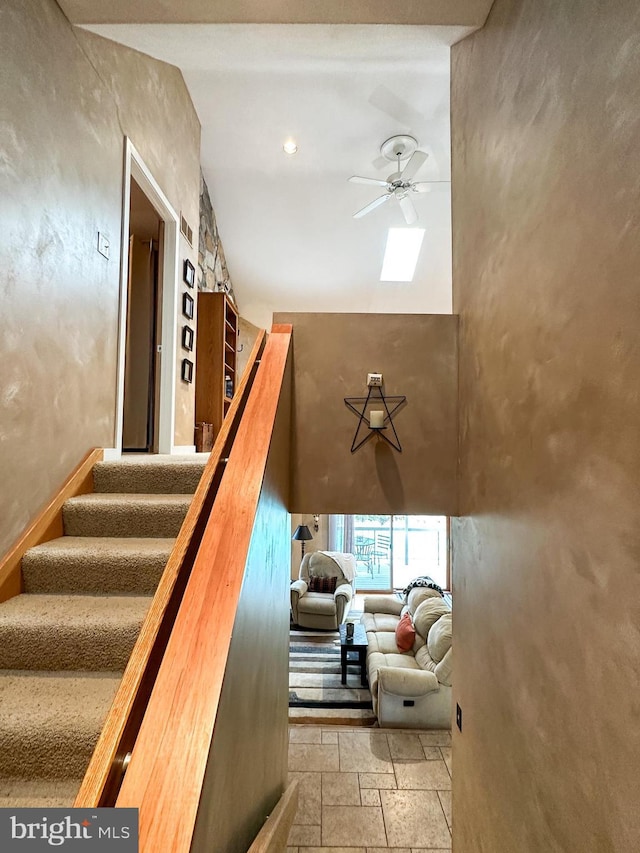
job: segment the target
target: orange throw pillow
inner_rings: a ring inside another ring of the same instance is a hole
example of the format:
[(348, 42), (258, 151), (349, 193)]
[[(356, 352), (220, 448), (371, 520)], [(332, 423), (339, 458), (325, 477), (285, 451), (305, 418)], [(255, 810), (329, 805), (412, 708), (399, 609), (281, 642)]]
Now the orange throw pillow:
[(400, 620), (396, 628), (395, 635), (396, 644), (399, 650), (405, 652), (412, 649), (415, 639), (416, 633), (412, 622), (410, 613), (408, 611)]

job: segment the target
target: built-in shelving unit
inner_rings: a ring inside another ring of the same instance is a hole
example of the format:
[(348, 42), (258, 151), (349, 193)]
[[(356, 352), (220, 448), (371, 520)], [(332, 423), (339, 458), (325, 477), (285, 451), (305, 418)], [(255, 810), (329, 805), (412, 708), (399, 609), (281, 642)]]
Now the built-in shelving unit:
[(238, 327), (238, 314), (230, 298), (224, 293), (214, 293), (202, 291), (198, 296), (197, 335), (196, 340), (196, 422), (204, 422), (213, 424), (214, 437), (218, 433), (231, 403), (237, 384), (237, 364), (236, 360)]

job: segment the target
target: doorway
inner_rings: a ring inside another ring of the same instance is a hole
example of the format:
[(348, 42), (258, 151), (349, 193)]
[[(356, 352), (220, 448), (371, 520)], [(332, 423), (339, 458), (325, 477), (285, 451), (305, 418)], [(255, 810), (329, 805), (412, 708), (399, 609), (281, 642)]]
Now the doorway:
[(361, 592), (390, 592), (395, 589), (401, 589), (418, 576), (428, 575), (445, 590), (450, 589), (449, 532), (449, 518), (444, 516), (364, 515), (334, 516), (331, 528), (333, 532), (331, 549), (349, 551), (355, 554), (357, 566), (356, 591)]
[[(153, 414), (149, 415), (149, 395), (142, 392), (143, 406), (138, 399), (136, 403), (146, 426), (152, 424), (152, 441), (148, 440), (145, 428), (143, 440), (134, 442), (144, 450), (149, 447), (155, 452), (166, 454), (191, 451), (176, 446), (174, 442), (176, 395), (177, 307), (180, 219), (129, 138), (125, 138), (122, 222), (120, 296), (116, 418), (113, 448), (104, 448), (105, 459), (118, 459), (125, 447), (134, 448), (133, 440), (124, 441), (125, 383), (127, 361), (135, 360), (135, 356), (128, 351), (127, 339), (129, 283), (130, 249), (130, 196), (135, 183), (155, 212), (155, 221), (160, 222), (157, 241), (152, 248), (156, 249), (155, 269), (157, 309), (152, 319), (155, 327), (154, 364), (150, 365), (151, 339), (150, 333), (144, 336), (145, 344), (143, 361), (146, 365), (146, 388), (153, 387)], [(154, 370), (153, 383), (149, 380), (152, 366)]]
[(129, 256), (128, 273), (122, 451), (127, 452), (157, 452), (159, 397), (159, 347), (162, 306), (160, 268), (161, 248), (163, 240), (163, 222), (137, 182), (132, 176), (130, 188), (129, 227)]

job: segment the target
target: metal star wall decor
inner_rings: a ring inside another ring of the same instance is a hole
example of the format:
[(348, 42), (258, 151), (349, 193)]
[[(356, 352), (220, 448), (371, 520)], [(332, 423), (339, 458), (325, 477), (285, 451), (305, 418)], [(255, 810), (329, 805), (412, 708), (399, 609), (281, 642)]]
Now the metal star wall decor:
[[(385, 396), (380, 386), (371, 386), (366, 397), (354, 397), (344, 398), (345, 405), (359, 418), (350, 451), (354, 452), (376, 434), (378, 435), (399, 452), (403, 451), (393, 421), (393, 417), (406, 402), (406, 396), (402, 395), (392, 396)], [(383, 418), (380, 426), (372, 426), (370, 420), (366, 414), (368, 406), (372, 403), (376, 404), (379, 400), (384, 408)], [(393, 434), (393, 438), (388, 437), (383, 431), (390, 428)], [(366, 431), (366, 435), (361, 438), (361, 431)]]

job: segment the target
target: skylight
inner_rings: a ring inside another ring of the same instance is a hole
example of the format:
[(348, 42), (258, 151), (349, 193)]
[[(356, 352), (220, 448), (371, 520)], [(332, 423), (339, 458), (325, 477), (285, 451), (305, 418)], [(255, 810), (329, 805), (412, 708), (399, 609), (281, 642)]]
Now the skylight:
[(389, 228), (384, 259), (379, 281), (412, 282), (424, 235), (425, 229), (415, 228)]

